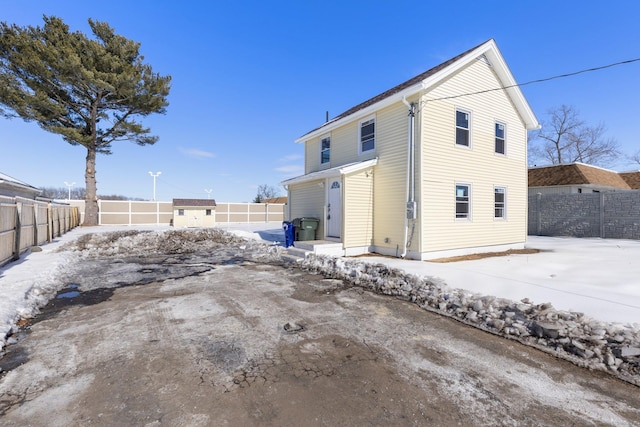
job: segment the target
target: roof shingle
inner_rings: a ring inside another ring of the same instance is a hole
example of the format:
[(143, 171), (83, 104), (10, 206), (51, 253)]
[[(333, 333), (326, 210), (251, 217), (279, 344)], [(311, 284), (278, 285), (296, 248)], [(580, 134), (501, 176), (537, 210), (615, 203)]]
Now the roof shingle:
[(541, 167), (530, 168), (528, 172), (529, 187), (538, 187), (568, 185), (595, 185), (625, 189), (631, 188), (618, 172), (580, 163), (573, 163)]

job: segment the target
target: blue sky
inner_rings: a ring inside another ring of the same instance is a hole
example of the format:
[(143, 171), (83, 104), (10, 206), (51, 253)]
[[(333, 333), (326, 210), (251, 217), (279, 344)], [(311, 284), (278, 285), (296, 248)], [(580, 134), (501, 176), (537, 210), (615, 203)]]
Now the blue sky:
[[(108, 2), (0, 0), (0, 20), (21, 25), (42, 25), (42, 14), (61, 17), (72, 29), (90, 33), (87, 18), (108, 22), (118, 33), (141, 43), (141, 52), (157, 73), (173, 76), (167, 114), (151, 116), (143, 121), (161, 139), (153, 146), (140, 147), (126, 141), (113, 144), (113, 154), (97, 156), (98, 193), (152, 199), (153, 180), (148, 171), (163, 172), (157, 179), (157, 199), (207, 198), (206, 188), (217, 201), (247, 202), (254, 198), (258, 184), (277, 186), (280, 181), (303, 173), (303, 147), (292, 141), (324, 122), (326, 110), (331, 117), (493, 37), (517, 81), (521, 83), (640, 57), (640, 3), (635, 1), (594, 2), (574, 1), (455, 1), (275, 1), (130, 1), (112, 0)], [(549, 109), (564, 104), (573, 105), (588, 124), (604, 123), (625, 152), (634, 153), (640, 146), (636, 121), (640, 114), (640, 61), (635, 63), (523, 87), (523, 91), (539, 120), (544, 120)], [(0, 118), (0, 171), (35, 186), (64, 187), (65, 180), (84, 187), (85, 148), (68, 145), (60, 137), (43, 132), (36, 124)], [(640, 167), (622, 159), (611, 168), (629, 171)]]

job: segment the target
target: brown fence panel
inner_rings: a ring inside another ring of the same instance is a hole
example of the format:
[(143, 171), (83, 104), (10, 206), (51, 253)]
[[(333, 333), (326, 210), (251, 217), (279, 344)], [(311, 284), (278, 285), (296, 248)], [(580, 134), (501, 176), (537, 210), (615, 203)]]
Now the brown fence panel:
[(23, 202), (18, 204), (18, 209), (20, 222), (19, 227), (20, 228), (19, 233), (20, 239), (18, 248), (18, 252), (21, 253), (35, 244), (35, 207), (33, 203)]
[(48, 208), (47, 204), (43, 203), (38, 203), (35, 208), (35, 219), (36, 235), (35, 244), (38, 245), (42, 244), (48, 241)]
[(0, 265), (2, 265), (14, 258), (13, 257), (15, 252), (15, 243), (17, 235), (17, 205), (14, 199), (1, 197), (0, 200)]
[(0, 266), (12, 260), (17, 259), (19, 255), (33, 246), (41, 244), (61, 235), (79, 224), (79, 212), (77, 208), (66, 205), (59, 205), (18, 197), (13, 198), (0, 196)]

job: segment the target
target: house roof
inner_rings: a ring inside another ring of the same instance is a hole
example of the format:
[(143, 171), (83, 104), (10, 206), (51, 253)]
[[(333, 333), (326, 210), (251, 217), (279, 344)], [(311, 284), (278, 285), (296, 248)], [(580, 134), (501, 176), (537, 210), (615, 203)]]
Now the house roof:
[(511, 99), (529, 130), (538, 128), (539, 124), (534, 114), (523, 95), (497, 47), (495, 40), (491, 39), (460, 54), (394, 87), (349, 109), (322, 125), (308, 132), (296, 140), (298, 143), (327, 132), (345, 122), (347, 118), (351, 120), (371, 113), (387, 104), (398, 102), (404, 98), (436, 85), (466, 65), (484, 55), (487, 60), (493, 67), (505, 90)]
[(176, 207), (216, 207), (216, 202), (212, 199), (173, 199), (173, 205)]
[(288, 198), (287, 196), (284, 196), (280, 197), (276, 197), (263, 199), (261, 203), (278, 204), (286, 204), (288, 200)]
[(295, 184), (328, 178), (351, 173), (359, 171), (369, 167), (374, 167), (377, 163), (379, 159), (375, 158), (373, 159), (360, 162), (355, 162), (339, 166), (332, 168), (314, 172), (289, 179), (282, 182), (279, 184), (284, 186), (286, 185)]
[(623, 172), (619, 173), (623, 180), (628, 184), (630, 188), (635, 189), (640, 189), (640, 171), (633, 171), (631, 172)]
[(602, 168), (581, 163), (573, 163), (530, 168), (528, 172), (529, 187), (538, 187), (568, 185), (593, 185), (626, 189), (631, 188), (619, 173)]
[(40, 194), (42, 191), (39, 189), (24, 182), (14, 178), (10, 176), (0, 172), (0, 185), (3, 185), (7, 187), (11, 187), (36, 194)]

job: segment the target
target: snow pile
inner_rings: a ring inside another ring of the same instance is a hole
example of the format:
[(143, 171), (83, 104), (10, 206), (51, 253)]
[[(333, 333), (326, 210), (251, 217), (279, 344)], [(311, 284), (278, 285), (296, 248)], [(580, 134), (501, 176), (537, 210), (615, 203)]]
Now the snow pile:
[(259, 241), (246, 239), (216, 228), (203, 228), (201, 229), (175, 229), (152, 231), (131, 230), (83, 235), (77, 239), (62, 246), (59, 251), (74, 251), (81, 252), (83, 257), (128, 256), (144, 256), (158, 254), (187, 254), (208, 252), (212, 254), (223, 250), (230, 256), (240, 256), (247, 260), (258, 261), (274, 261), (279, 260), (283, 249), (278, 246), (271, 246)]
[(460, 289), (453, 289), (440, 281), (408, 274), (401, 270), (381, 264), (310, 254), (298, 263), (301, 268), (333, 278), (385, 295), (395, 296), (415, 303), (424, 309), (442, 314), (478, 328), (530, 345), (581, 366), (597, 370), (607, 371), (633, 384), (640, 385), (640, 330), (630, 324), (608, 323), (595, 320), (580, 313), (556, 310), (550, 303), (534, 304), (526, 298), (519, 302), (491, 296), (485, 296)]

